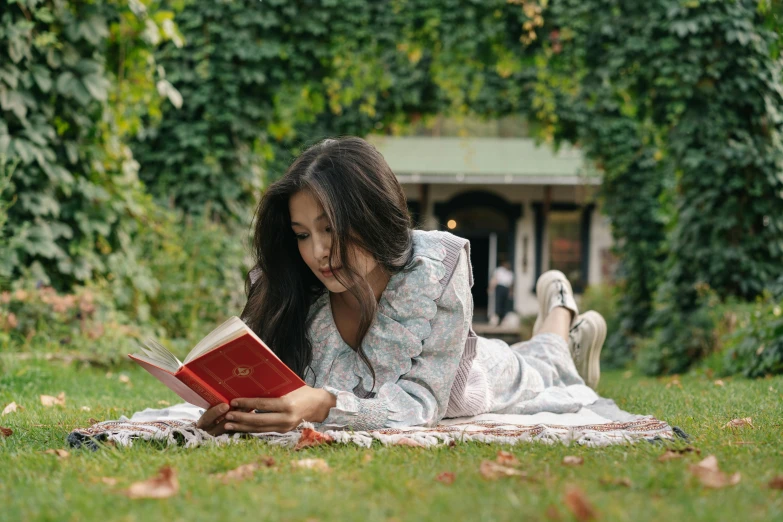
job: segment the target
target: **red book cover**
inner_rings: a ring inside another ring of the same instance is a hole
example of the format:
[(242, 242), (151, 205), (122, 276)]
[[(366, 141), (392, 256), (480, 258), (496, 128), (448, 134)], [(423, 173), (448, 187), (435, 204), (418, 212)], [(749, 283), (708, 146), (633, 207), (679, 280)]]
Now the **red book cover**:
[(274, 354), (268, 347), (251, 334), (245, 333), (239, 337), (187, 363), (174, 374), (130, 355), (137, 362), (186, 401), (206, 408), (221, 403), (228, 403), (235, 398), (274, 398), (281, 397), (305, 385), (303, 381), (278, 358)]

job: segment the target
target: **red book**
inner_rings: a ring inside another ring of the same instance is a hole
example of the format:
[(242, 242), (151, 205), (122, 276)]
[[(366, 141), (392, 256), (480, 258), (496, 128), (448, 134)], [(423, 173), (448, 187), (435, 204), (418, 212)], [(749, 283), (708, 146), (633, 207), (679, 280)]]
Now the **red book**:
[(128, 354), (131, 358), (187, 402), (206, 408), (222, 403), (228, 403), (235, 398), (276, 398), (288, 394), (306, 384), (277, 357), (265, 343), (238, 317), (232, 317), (209, 334), (192, 349), (183, 363), (164, 347), (153, 340), (146, 343), (142, 354)]

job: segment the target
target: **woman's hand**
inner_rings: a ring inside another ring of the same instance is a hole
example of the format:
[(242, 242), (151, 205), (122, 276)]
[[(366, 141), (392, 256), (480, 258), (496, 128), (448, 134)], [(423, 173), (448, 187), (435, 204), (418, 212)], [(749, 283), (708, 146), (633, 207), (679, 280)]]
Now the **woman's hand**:
[(221, 435), (227, 431), (225, 428), (225, 415), (229, 410), (230, 408), (228, 404), (223, 403), (214, 406), (208, 409), (200, 418), (196, 423), (196, 427), (207, 432), (208, 433), (213, 436)]
[[(305, 386), (279, 398), (242, 398), (231, 400), (231, 410), (226, 413), (224, 422), (220, 420), (228, 405), (219, 405), (209, 409), (202, 417), (197, 426), (211, 434), (220, 434), (230, 431), (254, 433), (271, 432), (284, 433), (295, 429), (302, 421), (321, 422), (328, 416), (329, 410), (336, 405), (336, 397), (324, 390)], [(255, 409), (264, 411), (264, 413), (252, 413)], [(201, 427), (202, 419), (206, 427)]]

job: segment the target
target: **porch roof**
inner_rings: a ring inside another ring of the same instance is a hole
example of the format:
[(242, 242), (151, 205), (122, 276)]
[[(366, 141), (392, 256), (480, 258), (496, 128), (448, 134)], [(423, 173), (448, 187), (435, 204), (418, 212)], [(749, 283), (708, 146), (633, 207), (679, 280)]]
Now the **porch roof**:
[(556, 152), (547, 144), (537, 145), (533, 139), (525, 138), (394, 137), (372, 135), (367, 138), (381, 152), (401, 183), (456, 183), (548, 185), (599, 184), (600, 178), (590, 172), (579, 150), (565, 145)]

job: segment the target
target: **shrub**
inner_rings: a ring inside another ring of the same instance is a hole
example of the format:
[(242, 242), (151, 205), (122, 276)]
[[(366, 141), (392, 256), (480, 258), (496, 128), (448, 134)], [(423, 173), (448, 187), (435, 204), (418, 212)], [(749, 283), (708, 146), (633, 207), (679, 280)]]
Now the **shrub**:
[(770, 374), (778, 374), (783, 373), (783, 300), (773, 298), (770, 294), (756, 302), (751, 310), (746, 310), (738, 316), (736, 330), (725, 335), (723, 340), (724, 345), (722, 373), (726, 375), (741, 374), (747, 377), (760, 377)]

